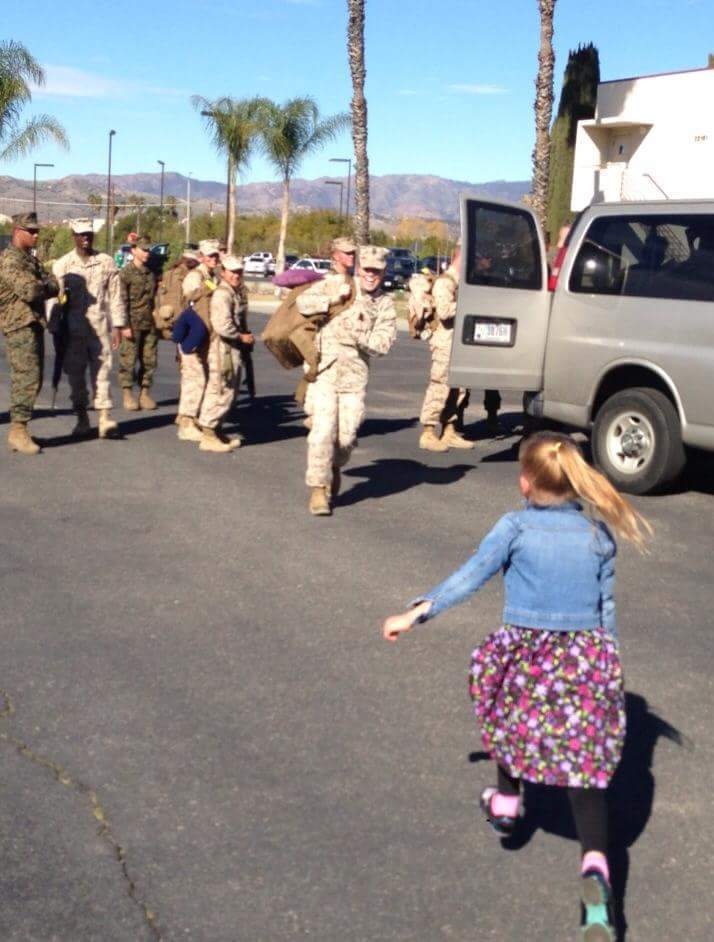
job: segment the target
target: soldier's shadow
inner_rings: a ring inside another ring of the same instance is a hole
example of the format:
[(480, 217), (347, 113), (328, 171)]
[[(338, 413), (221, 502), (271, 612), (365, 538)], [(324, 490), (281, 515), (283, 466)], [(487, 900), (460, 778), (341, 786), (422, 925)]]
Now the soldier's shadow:
[[(651, 816), (655, 790), (655, 781), (652, 771), (654, 752), (659, 739), (664, 738), (680, 745), (691, 744), (682, 734), (650, 709), (645, 697), (634, 693), (626, 693), (626, 739), (621, 761), (608, 790), (609, 830), (610, 841), (608, 852), (613, 892), (618, 942), (625, 942), (628, 928), (625, 913), (625, 901), (630, 864), (629, 851), (644, 831)], [(525, 784), (525, 813), (512, 837), (501, 839), (503, 849), (515, 851), (525, 846), (539, 829), (570, 840), (577, 840), (565, 789)], [(471, 763), (490, 758), (483, 751), (469, 755)]]
[(229, 423), (224, 423), (230, 431), (232, 422), (245, 438), (247, 445), (263, 444), (307, 436), (307, 430), (296, 421), (303, 415), (292, 395), (281, 395), (259, 396), (252, 402), (242, 398), (229, 414)]
[(370, 464), (347, 469), (343, 476), (365, 478), (334, 500), (335, 506), (346, 507), (365, 500), (384, 498), (425, 484), (436, 485), (447, 485), (452, 484), (463, 478), (468, 472), (476, 470), (476, 465), (466, 464), (459, 464), (446, 467), (433, 467), (411, 459), (380, 459)]

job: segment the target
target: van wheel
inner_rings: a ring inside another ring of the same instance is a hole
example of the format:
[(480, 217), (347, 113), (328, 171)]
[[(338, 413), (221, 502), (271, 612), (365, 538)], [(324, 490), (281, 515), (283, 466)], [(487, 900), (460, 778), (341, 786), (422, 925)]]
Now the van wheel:
[(592, 442), (593, 457), (597, 466), (619, 490), (635, 494), (644, 494), (660, 488), (674, 480), (681, 473), (686, 460), (678, 415), (671, 401), (661, 391), (643, 387), (623, 391), (615, 394), (604, 403), (597, 414), (593, 425)]

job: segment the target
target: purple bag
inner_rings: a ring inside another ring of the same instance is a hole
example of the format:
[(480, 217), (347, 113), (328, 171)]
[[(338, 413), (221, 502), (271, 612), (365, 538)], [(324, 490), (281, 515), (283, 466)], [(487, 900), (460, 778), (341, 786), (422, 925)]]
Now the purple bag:
[(308, 269), (288, 269), (282, 273), (272, 278), (272, 283), (279, 287), (290, 288), (294, 288), (323, 278), (325, 274)]

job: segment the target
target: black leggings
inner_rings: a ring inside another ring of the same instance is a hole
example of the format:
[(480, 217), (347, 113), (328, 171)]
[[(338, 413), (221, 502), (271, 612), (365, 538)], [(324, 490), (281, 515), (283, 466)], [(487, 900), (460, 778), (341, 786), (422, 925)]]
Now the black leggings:
[[(607, 810), (605, 789), (569, 787), (567, 793), (575, 824), (576, 832), (584, 854), (590, 851), (597, 851), (607, 854)], [(499, 765), (497, 787), (499, 792), (505, 795), (518, 795), (520, 791), (520, 780), (512, 777)]]

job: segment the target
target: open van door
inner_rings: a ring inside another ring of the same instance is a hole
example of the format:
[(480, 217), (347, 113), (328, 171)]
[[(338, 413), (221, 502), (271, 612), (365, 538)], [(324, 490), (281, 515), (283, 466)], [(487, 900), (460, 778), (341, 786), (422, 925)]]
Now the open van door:
[(471, 388), (528, 391), (540, 391), (543, 385), (543, 366), (551, 296), (548, 290), (548, 275), (544, 240), (533, 212), (521, 204), (461, 197), (462, 247), (458, 299), (449, 375), (449, 385)]

